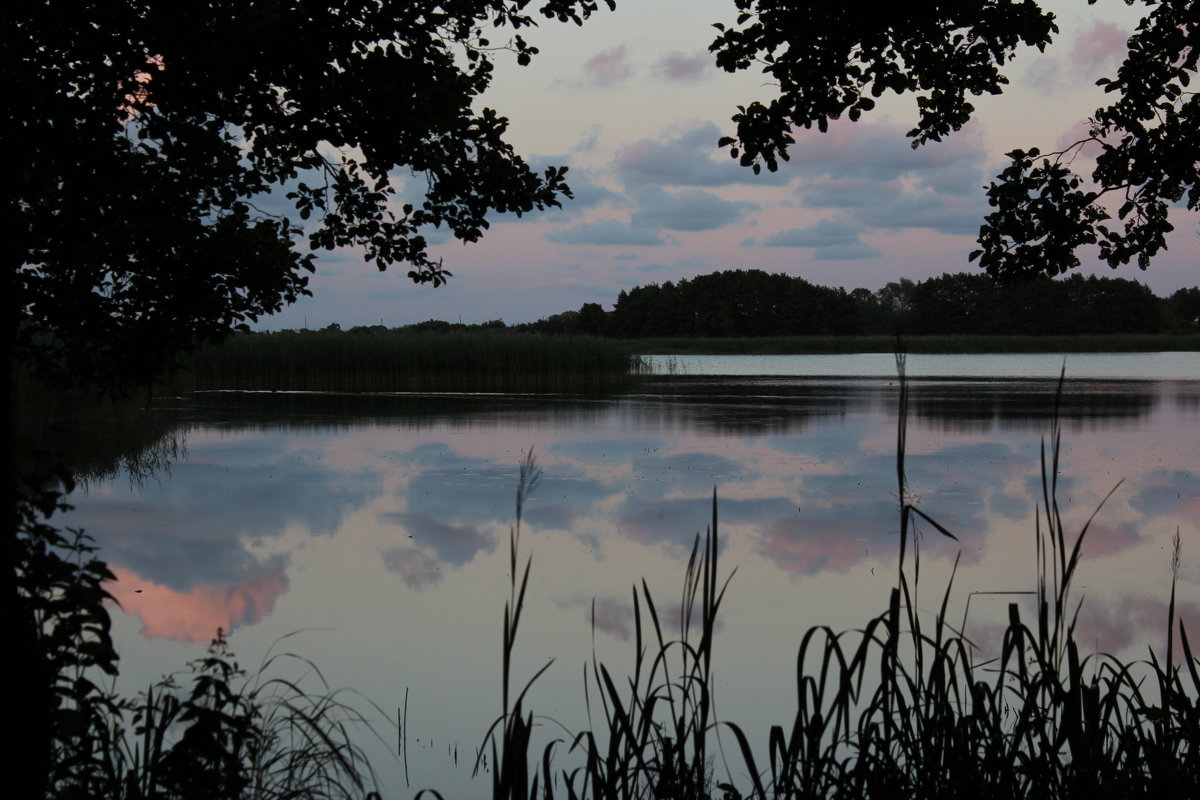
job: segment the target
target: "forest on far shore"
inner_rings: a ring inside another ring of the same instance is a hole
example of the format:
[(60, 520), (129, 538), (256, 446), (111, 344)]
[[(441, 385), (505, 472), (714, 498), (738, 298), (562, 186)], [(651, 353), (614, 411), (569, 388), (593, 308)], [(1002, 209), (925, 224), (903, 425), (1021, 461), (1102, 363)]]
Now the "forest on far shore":
[(680, 280), (641, 286), (620, 293), (611, 312), (595, 302), (533, 322), (508, 326), (499, 320), (472, 326), (433, 320), (405, 327), (418, 330), (506, 329), (556, 335), (589, 335), (632, 339), (670, 337), (757, 337), (895, 334), (912, 335), (1084, 335), (1124, 333), (1200, 333), (1200, 287), (1182, 288), (1166, 298), (1157, 297), (1145, 284), (1124, 278), (1072, 275), (1061, 279), (1042, 277), (1011, 284), (998, 283), (984, 273), (947, 274), (917, 282), (903, 278), (874, 292), (860, 287), (851, 291), (815, 285), (799, 277), (755, 269), (732, 269)]

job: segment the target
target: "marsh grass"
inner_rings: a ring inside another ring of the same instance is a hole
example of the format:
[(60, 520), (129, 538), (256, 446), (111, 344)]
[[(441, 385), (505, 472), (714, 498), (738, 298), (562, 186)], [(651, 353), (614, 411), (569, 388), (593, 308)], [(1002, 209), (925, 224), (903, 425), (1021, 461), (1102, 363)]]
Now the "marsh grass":
[[(504, 618), (503, 712), (490, 731), (494, 798), (714, 798), (828, 799), (893, 798), (1194, 798), (1200, 779), (1200, 666), (1174, 608), (1181, 544), (1175, 533), (1164, 659), (1151, 646), (1148, 661), (1127, 663), (1107, 653), (1083, 655), (1074, 635), (1079, 607), (1071, 592), (1086, 535), (1103, 502), (1076, 533), (1068, 532), (1057, 501), (1061, 431), (1056, 414), (1040, 459), (1042, 496), (1034, 533), (1037, 555), (1034, 621), (1024, 621), (1019, 604), (1011, 603), (1000, 652), (987, 658), (950, 618), (953, 574), (940, 593), (940, 605), (931, 625), (917, 613), (922, 532), (956, 538), (909, 495), (906, 482), (907, 390), (903, 355), (897, 357), (900, 382), (896, 461), (900, 523), (898, 574), (885, 611), (854, 632), (814, 626), (798, 643), (795, 708), (790, 723), (770, 727), (766, 752), (756, 751), (742, 726), (713, 716), (714, 624), (730, 577), (718, 579), (718, 506), (714, 492), (711, 527), (695, 544), (685, 572), (680, 638), (667, 640), (646, 582), (633, 592), (636, 631), (634, 672), (621, 681), (594, 658), (584, 677), (589, 729), (556, 739), (534, 753), (528, 694), (542, 667), (510, 703), (510, 665), (532, 560), (517, 574), (520, 512), (537, 475), (530, 455), (523, 466), (517, 504), (518, 524), (510, 534), (511, 591)], [(722, 730), (730, 733), (739, 762), (717, 779), (711, 743)], [(1179, 634), (1182, 664), (1177, 664), (1173, 631)]]
[(95, 697), (78, 708), (101, 709), (79, 731), (61, 730), (56, 738), (55, 771), (48, 796), (58, 798), (107, 797), (133, 799), (229, 798), (335, 800), (361, 798), (375, 790), (376, 777), (357, 740), (374, 726), (343, 693), (331, 689), (313, 663), (292, 653), (271, 654), (252, 674), (241, 670), (220, 630), (205, 655), (191, 664), (189, 671), (161, 679), (132, 699), (94, 688)]
[(212, 389), (306, 391), (514, 390), (539, 391), (581, 389), (625, 378), (636, 371), (638, 360), (617, 342), (593, 337), (555, 337), (522, 333), (323, 332), (286, 332), (240, 335), (206, 349), (184, 362), (184, 371), (173, 386), (179, 390)]

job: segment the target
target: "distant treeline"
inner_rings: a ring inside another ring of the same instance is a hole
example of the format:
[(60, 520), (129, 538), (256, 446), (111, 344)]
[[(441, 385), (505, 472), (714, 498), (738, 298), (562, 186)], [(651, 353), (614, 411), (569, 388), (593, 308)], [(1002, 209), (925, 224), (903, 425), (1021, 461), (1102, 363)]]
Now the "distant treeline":
[[(622, 290), (611, 313), (594, 303), (514, 328), (548, 334), (580, 334), (621, 338), (830, 336), (890, 334), (919, 335), (1085, 335), (1123, 333), (1200, 333), (1200, 286), (1179, 290), (1167, 298), (1159, 298), (1145, 285), (1130, 279), (1072, 275), (1064, 279), (1041, 278), (1009, 285), (999, 284), (983, 273), (948, 274), (918, 282), (903, 278), (877, 291), (823, 287), (791, 275), (739, 269)], [(431, 322), (427, 326), (451, 325)]]

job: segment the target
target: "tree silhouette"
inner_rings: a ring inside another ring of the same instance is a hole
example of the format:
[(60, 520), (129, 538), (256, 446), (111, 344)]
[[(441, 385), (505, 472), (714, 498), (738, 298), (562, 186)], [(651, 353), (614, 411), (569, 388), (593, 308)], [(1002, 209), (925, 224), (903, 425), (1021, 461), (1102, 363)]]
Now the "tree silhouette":
[[(1054, 18), (1033, 0), (948, 3), (923, 0), (860, 12), (857, 6), (826, 0), (734, 0), (741, 13), (735, 26), (716, 25), (720, 33), (710, 47), (720, 67), (732, 72), (760, 65), (779, 91), (774, 100), (740, 107), (733, 117), (738, 134), (720, 140), (743, 165), (775, 171), (787, 157), (794, 127), (827, 129), (829, 122), (844, 115), (855, 122), (886, 92), (916, 94), (920, 120), (909, 133), (914, 148), (961, 129), (975, 110), (968, 97), (1000, 93), (1008, 82), (1001, 69), (1022, 45), (1044, 49), (1058, 31)], [(1093, 114), (1087, 135), (1060, 152), (1044, 153), (1035, 148), (1010, 152), (1010, 163), (986, 190), (993, 209), (979, 230), (980, 249), (970, 255), (993, 277), (1010, 278), (1062, 273), (1080, 265), (1077, 247), (1097, 244), (1101, 258), (1114, 268), (1135, 259), (1142, 270), (1165, 245), (1170, 205), (1200, 210), (1200, 103), (1190, 87), (1200, 56), (1200, 15), (1196, 0), (1142, 0), (1148, 11), (1128, 43), (1129, 53), (1115, 76), (1097, 81), (1116, 99)], [(1099, 151), (1092, 173), (1085, 177), (1071, 170), (1071, 158), (1088, 144)], [(1110, 196), (1120, 200), (1115, 222), (1103, 203)]]
[(429, 255), (424, 231), (443, 226), (463, 242), (480, 238), (491, 212), (524, 212), (556, 205), (570, 193), (560, 166), (536, 175), (504, 139), (508, 120), (479, 104), (500, 54), (526, 65), (537, 51), (521, 34), (537, 22), (529, 7), (545, 18), (582, 23), (603, 0), (467, 0), (450, 4), (433, 0), (341, 0), (325, 3), (166, 2), (133, 0), (66, 8), (51, 2), (25, 3), (7, 12), (6, 71), (11, 77), (3, 144), (22, 162), (9, 176), (9, 309), (18, 360), (50, 378), (116, 388), (157, 377), (176, 354), (256, 320), (305, 294), (314, 256), (299, 249), (357, 248), (381, 269), (403, 263), (412, 281), (440, 285), (450, 273)]
[[(118, 396), (160, 377), (180, 354), (238, 329), (308, 293), (307, 280), (317, 248), (356, 247), (381, 269), (403, 263), (412, 281), (440, 285), (450, 273), (429, 255), (423, 231), (443, 226), (463, 242), (480, 238), (491, 212), (524, 212), (556, 205), (570, 193), (560, 166), (536, 175), (504, 139), (507, 120), (479, 103), (501, 55), (526, 65), (537, 52), (521, 35), (540, 18), (580, 24), (608, 0), (340, 0), (319, 3), (165, 0), (71, 4), (35, 0), (6, 9), (4, 34), (5, 116), (0, 142), (15, 161), (4, 182), (4, 347), (13, 368), (53, 386), (87, 386)], [(51, 673), (29, 606), (17, 589), (15, 535), (0, 541), (0, 563), (11, 681), (20, 688), (13, 716), (23, 724), (10, 749), (9, 786), (15, 797), (40, 797), (46, 793), (52, 719)], [(37, 479), (16, 475), (15, 446), (5, 490), (15, 530), (27, 535), (53, 510), (58, 495)]]

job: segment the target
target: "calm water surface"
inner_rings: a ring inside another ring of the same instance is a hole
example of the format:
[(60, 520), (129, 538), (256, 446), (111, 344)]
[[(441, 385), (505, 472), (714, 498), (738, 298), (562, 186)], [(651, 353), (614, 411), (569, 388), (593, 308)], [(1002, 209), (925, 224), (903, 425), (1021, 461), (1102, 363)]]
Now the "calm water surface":
[[(708, 523), (713, 487), (719, 492), (723, 573), (736, 567), (716, 644), (716, 713), (741, 724), (761, 744), (773, 724), (792, 720), (795, 647), (812, 624), (855, 629), (884, 608), (896, 569), (898, 520), (895, 479), (896, 383), (892, 356), (664, 358), (662, 375), (608, 396), (452, 395), (363, 396), (210, 394), (165, 402), (187, 455), (144, 482), (121, 475), (76, 494), (70, 522), (95, 535), (118, 578), (116, 630), (123, 659), (122, 684), (130, 691), (194, 658), (221, 626), (245, 663), (253, 666), (279, 636), (303, 630), (284, 645), (315, 660), (334, 685), (356, 688), (388, 713), (377, 726), (386, 743), (373, 746), (391, 798), (433, 785), (453, 797), (487, 794), (468, 780), (475, 747), (500, 708), (501, 614), (508, 595), (507, 538), (513, 519), (518, 462), (531, 446), (545, 474), (525, 511), (522, 548), (534, 561), (515, 674), (520, 683), (553, 657), (555, 663), (531, 692), (531, 708), (575, 730), (585, 723), (582, 669), (594, 651), (619, 676), (633, 664), (631, 587), (645, 576), (664, 615), (674, 617), (689, 548)], [(1096, 518), (1083, 548), (1081, 640), (1134, 659), (1164, 645), (1170, 540), (1178, 528), (1183, 539), (1180, 610), (1193, 630), (1200, 628), (1200, 360), (1196, 353), (1068, 356), (1060, 501), (1067, 524), (1076, 531), (1118, 481), (1124, 481)], [(935, 613), (955, 555), (962, 554), (952, 602), (961, 614), (969, 593), (1032, 590), (1040, 440), (1048, 431), (1062, 355), (1044, 356), (910, 356), (909, 481), (921, 509), (955, 533), (960, 545), (927, 528), (921, 541), (921, 607)], [(1012, 595), (974, 594), (966, 627), (983, 651), (996, 645)], [(408, 689), (409, 789), (395, 751), (393, 715)]]

